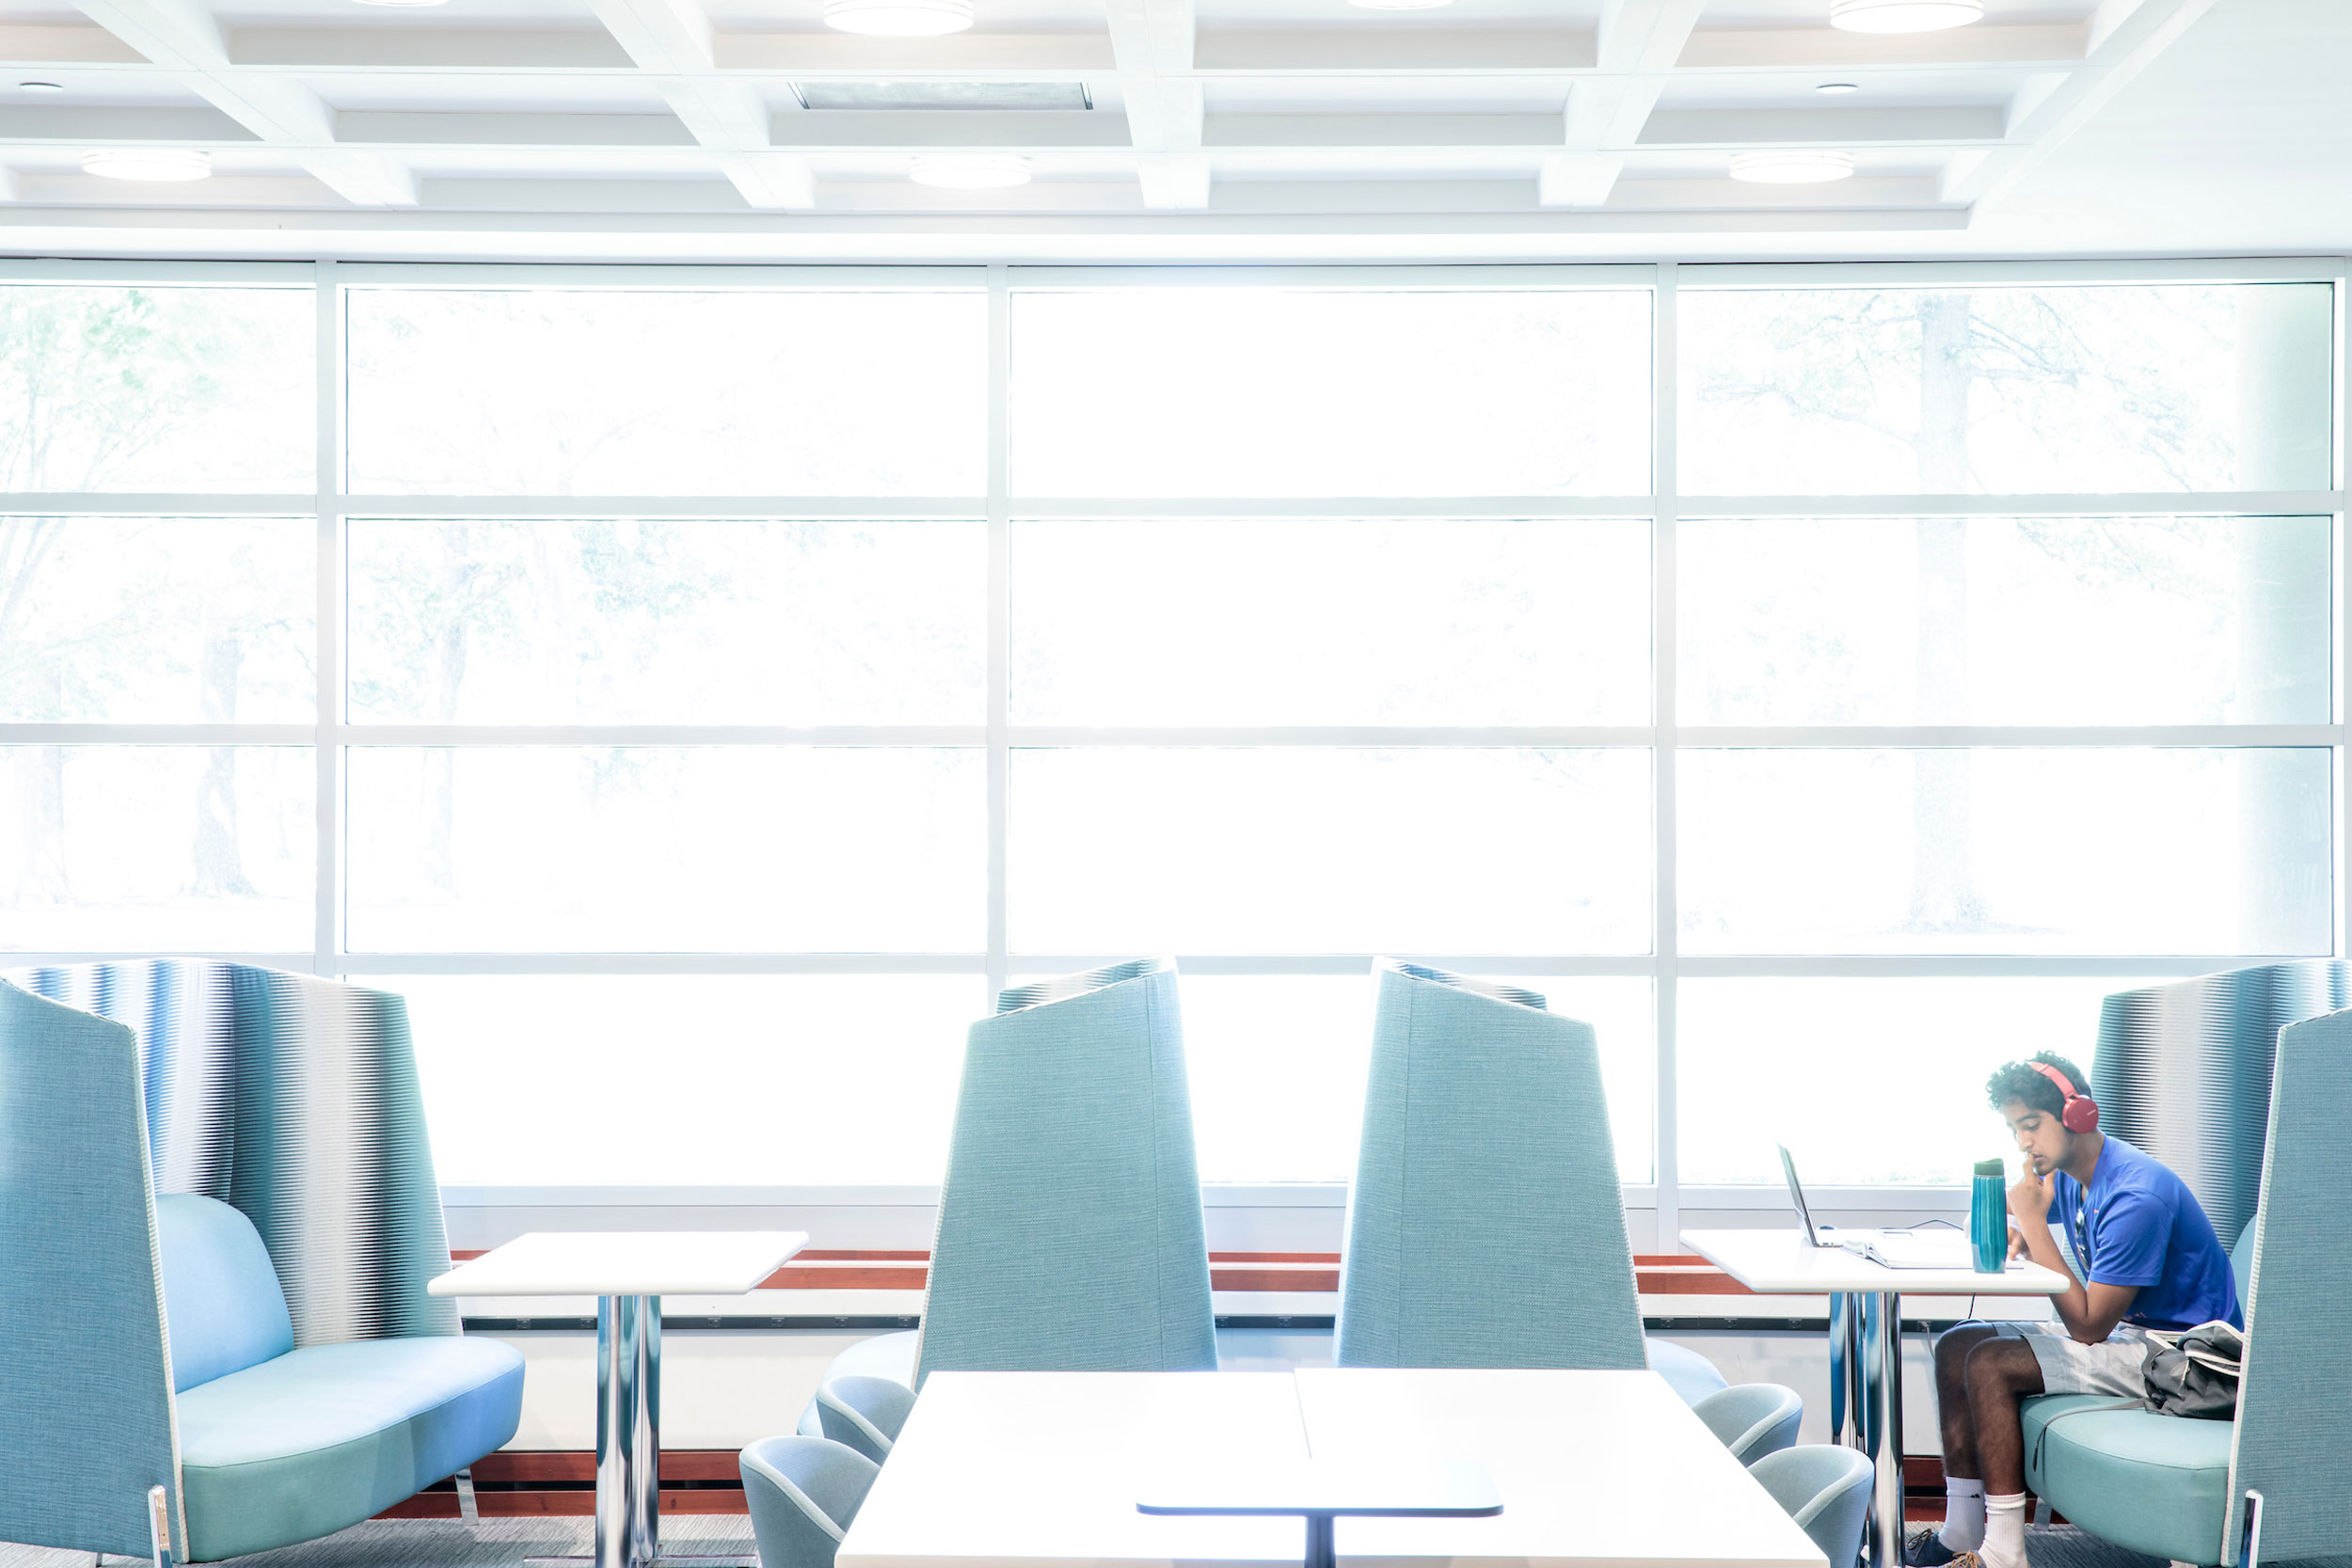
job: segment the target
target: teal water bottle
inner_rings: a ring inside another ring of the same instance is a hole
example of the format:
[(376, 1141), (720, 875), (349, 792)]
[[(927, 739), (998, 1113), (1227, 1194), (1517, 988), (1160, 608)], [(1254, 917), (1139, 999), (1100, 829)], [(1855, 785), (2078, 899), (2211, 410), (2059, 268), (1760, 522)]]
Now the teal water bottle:
[(1977, 1273), (1999, 1273), (2006, 1268), (2008, 1246), (2007, 1201), (2003, 1161), (1996, 1159), (1977, 1163), (1973, 1182), (1969, 1227)]

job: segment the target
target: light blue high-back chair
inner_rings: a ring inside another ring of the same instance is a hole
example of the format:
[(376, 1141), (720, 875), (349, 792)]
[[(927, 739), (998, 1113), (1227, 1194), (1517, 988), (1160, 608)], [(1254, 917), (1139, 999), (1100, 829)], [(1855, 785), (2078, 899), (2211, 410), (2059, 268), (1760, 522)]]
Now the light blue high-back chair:
[(1846, 1446), (1813, 1445), (1783, 1449), (1756, 1459), (1749, 1474), (1767, 1490), (1823, 1553), (1832, 1568), (1853, 1568), (1857, 1564), (1875, 1477), (1874, 1465), (1868, 1454)]
[(1594, 1030), (1588, 1024), (1549, 1013), (1534, 993), (1395, 959), (1375, 963), (1375, 1018), (1358, 1169), (1349, 1202), (1334, 1356), (1339, 1367), (1416, 1367), (1642, 1369), (1647, 1359)]
[(741, 1450), (739, 1465), (758, 1549), (759, 1568), (833, 1568), (838, 1547), (880, 1469), (874, 1461), (838, 1443), (811, 1436), (778, 1436), (761, 1440)]
[[(426, 1217), (350, 1205), (355, 1193), (400, 1189), (415, 1158), (430, 1185), (430, 1152), (389, 1132), (370, 1147), (331, 1146), (342, 1118), (401, 1083), (409, 1050), (399, 998), (231, 965), (132, 966), (85, 978), (93, 999), (141, 1019), (141, 1030), (0, 982), (0, 1541), (204, 1562), (311, 1540), (364, 1519), (469, 1465), (511, 1440), (519, 1419), (524, 1366), (510, 1345), (432, 1326), (429, 1308), (407, 1300), (406, 1252), (395, 1245), (333, 1290), (338, 1266), (383, 1227), (427, 1229)], [(265, 1067), (277, 1055), (310, 1059), (311, 1071), (373, 1060), (376, 1072), (345, 1072), (342, 1093), (310, 1103)], [(215, 1183), (232, 1198), (251, 1183), (264, 1220), (205, 1192), (163, 1190), (173, 1181)], [(317, 1164), (270, 1148), (309, 1139)], [(240, 1007), (244, 994), (284, 1006)], [(219, 1091), (216, 1067), (243, 1092)], [(294, 1262), (273, 1258), (273, 1230)], [(436, 1193), (428, 1230), (442, 1234)], [(359, 1019), (364, 1037), (334, 1035)], [(293, 1251), (315, 1229), (315, 1254)]]
[(2024, 1405), (2027, 1485), (2078, 1527), (2131, 1550), (2179, 1561), (2208, 1565), (2342, 1555), (2352, 1531), (2352, 1242), (2344, 1224), (2344, 1194), (2352, 1189), (2352, 1150), (2342, 1132), (2352, 1099), (2352, 1011), (2339, 1011), (2287, 1026), (2279, 1036), (2257, 1212), (2233, 1255), (2242, 1273), (2248, 1349), (2235, 1420), (2187, 1419), (2128, 1408), (2093, 1396), (2043, 1396)]
[(2280, 1031), (2290, 1024), (2352, 1005), (2352, 961), (2310, 959), (2258, 965), (2115, 993), (2104, 1001), (2089, 1091), (2101, 1108), (2101, 1130), (2124, 1138), (2183, 1177), (2222, 1238), (2236, 1237), (2253, 1216), (2270, 1110), (2273, 1064)]
[(1802, 1398), (1795, 1391), (1778, 1384), (1759, 1383), (1723, 1388), (1697, 1401), (1692, 1408), (1741, 1464), (1752, 1466), (1766, 1456), (1795, 1445), (1803, 1418)]
[(996, 1013), (971, 1025), (920, 1329), (914, 1344), (868, 1341), (837, 1360), (800, 1430), (834, 1438), (880, 1460), (911, 1404), (897, 1395), (875, 1399), (874, 1379), (895, 1377), (917, 1391), (931, 1370), (1200, 1370), (1217, 1367), (1210, 1277), (1174, 965), (1166, 958), (1138, 960), (1004, 991)]

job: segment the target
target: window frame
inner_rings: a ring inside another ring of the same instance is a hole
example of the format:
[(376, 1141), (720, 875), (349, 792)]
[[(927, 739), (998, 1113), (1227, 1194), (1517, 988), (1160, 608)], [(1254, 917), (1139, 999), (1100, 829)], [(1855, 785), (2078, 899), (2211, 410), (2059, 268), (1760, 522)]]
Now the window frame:
[[(1077, 970), (1131, 954), (1010, 952), (1007, 938), (1007, 784), (1011, 749), (1026, 745), (1223, 743), (1271, 746), (1521, 744), (1645, 748), (1653, 753), (1653, 950), (1637, 957), (1414, 954), (1474, 974), (1645, 976), (1653, 992), (1653, 1180), (1625, 1184), (1624, 1200), (1667, 1245), (1692, 1212), (1778, 1209), (1786, 1200), (1775, 1186), (1692, 1186), (1678, 1180), (1676, 987), (1682, 977), (2111, 975), (2155, 981), (2264, 961), (2260, 955), (2068, 956), (1687, 956), (1678, 951), (1675, 763), (1681, 750), (1724, 746), (2326, 746), (2333, 757), (2332, 952), (2345, 955), (2352, 839), (2346, 829), (2347, 691), (2352, 691), (2352, 549), (2347, 549), (2346, 258), (2273, 260), (1235, 267), (866, 266), (631, 266), (280, 262), (0, 261), (0, 282), (232, 284), (310, 288), (317, 308), (316, 493), (286, 496), (56, 494), (0, 496), (0, 513), (49, 515), (306, 515), (317, 519), (317, 721), (313, 724), (0, 724), (0, 744), (308, 744), (316, 750), (317, 860), (314, 939), (308, 951), (220, 955), (359, 981), (392, 974), (958, 974), (1001, 988), (1010, 972)], [(1677, 526), (1685, 519), (1788, 516), (2074, 516), (2302, 515), (2333, 519), (2332, 714), (2325, 725), (1685, 727), (1677, 719)], [(2333, 487), (2316, 491), (2021, 496), (1685, 496), (1677, 493), (1678, 299), (1689, 289), (2320, 282), (2333, 286)], [(1022, 288), (1151, 288), (1165, 285), (1645, 290), (1652, 295), (1652, 491), (1629, 497), (1365, 499), (1020, 499), (1008, 494), (1010, 299)], [(1648, 725), (1528, 728), (1081, 728), (1009, 723), (1009, 531), (1013, 518), (1370, 515), (1487, 518), (1647, 517), (1651, 529), (1652, 709)], [(988, 483), (984, 494), (956, 498), (370, 496), (345, 490), (344, 296), (354, 287), (800, 289), (845, 284), (867, 290), (984, 289), (988, 314)], [(348, 953), (344, 927), (346, 751), (358, 744), (611, 745), (634, 743), (774, 746), (946, 743), (986, 748), (988, 803), (987, 942), (983, 951), (932, 954)], [(680, 518), (969, 518), (988, 528), (986, 714), (982, 724), (950, 726), (352, 725), (343, 708), (345, 527), (350, 518), (604, 516)], [(453, 1204), (930, 1205), (931, 1187), (448, 1189)], [(1366, 974), (1372, 955), (1178, 955), (1185, 972), (1202, 974)], [(1830, 1187), (1814, 1195), (1822, 1207), (1928, 1212), (1958, 1209), (1965, 1189)], [(1213, 1207), (1331, 1210), (1343, 1204), (1344, 1185), (1249, 1183), (1212, 1189)], [(141, 956), (122, 952), (21, 952), (8, 957), (26, 965)]]

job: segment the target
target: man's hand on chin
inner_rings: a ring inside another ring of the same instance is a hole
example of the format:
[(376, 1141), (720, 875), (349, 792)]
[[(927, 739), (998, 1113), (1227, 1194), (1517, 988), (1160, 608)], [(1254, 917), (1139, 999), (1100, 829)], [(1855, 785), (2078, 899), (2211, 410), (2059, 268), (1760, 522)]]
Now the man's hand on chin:
[(2034, 1176), (2029, 1166), (2025, 1175), (2008, 1190), (2008, 1211), (2023, 1226), (2046, 1226), (2048, 1210), (2055, 1198), (2054, 1177), (2046, 1179)]

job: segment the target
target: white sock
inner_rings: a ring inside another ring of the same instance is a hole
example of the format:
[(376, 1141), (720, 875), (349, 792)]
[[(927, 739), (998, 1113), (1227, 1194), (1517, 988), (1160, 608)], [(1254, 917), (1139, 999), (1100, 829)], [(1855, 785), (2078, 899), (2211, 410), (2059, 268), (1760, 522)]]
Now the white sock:
[(1979, 1554), (1985, 1568), (2029, 1568), (2026, 1546), (2026, 1493), (2007, 1495), (1990, 1495), (1985, 1497), (1986, 1520), (1984, 1542)]
[(1983, 1544), (1986, 1527), (1986, 1507), (1983, 1482), (1979, 1480), (1947, 1477), (1947, 1514), (1938, 1537), (1947, 1548), (1956, 1552), (1976, 1551)]

